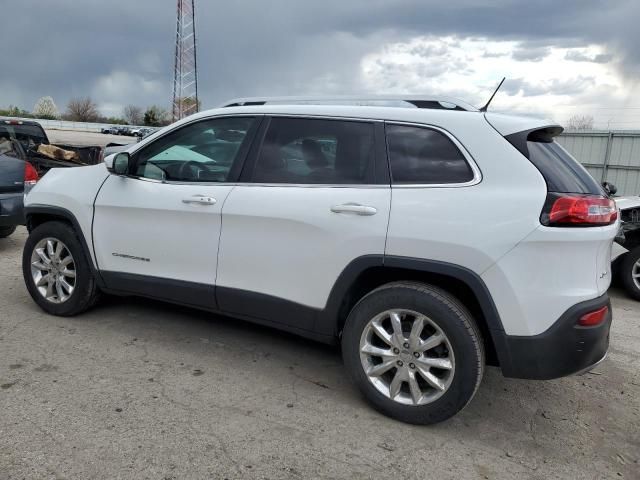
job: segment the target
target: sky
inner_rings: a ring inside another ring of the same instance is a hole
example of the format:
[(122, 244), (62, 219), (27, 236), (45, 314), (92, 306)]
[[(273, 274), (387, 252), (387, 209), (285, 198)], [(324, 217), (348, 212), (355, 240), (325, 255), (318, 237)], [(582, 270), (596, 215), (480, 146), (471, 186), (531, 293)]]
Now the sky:
[[(381, 94), (451, 95), (478, 106), (485, 103), (502, 77), (508, 78), (492, 104), (492, 110), (547, 117), (562, 123), (575, 115), (593, 116), (596, 128), (640, 129), (640, 0), (534, 0), (451, 0), (447, 2), (427, 0), (196, 0), (199, 93), (203, 108), (213, 108), (230, 98), (247, 96)], [(120, 116), (127, 103), (142, 106), (157, 104), (169, 109), (171, 102), (177, 0), (0, 0), (3, 4), (0, 56), (4, 60), (0, 82), (0, 107), (15, 105), (30, 111), (39, 97), (51, 95), (62, 112), (71, 97), (90, 96), (105, 116)]]

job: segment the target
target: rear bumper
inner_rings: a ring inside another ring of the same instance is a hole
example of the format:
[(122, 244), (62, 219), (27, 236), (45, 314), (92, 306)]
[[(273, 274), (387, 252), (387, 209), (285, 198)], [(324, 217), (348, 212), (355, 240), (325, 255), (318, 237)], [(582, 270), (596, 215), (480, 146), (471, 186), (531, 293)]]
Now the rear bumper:
[(13, 193), (11, 194), (0, 194), (0, 227), (22, 225), (25, 223), (24, 208), (23, 206), (24, 202), (24, 195), (21, 193), (17, 194)]
[[(609, 334), (612, 318), (610, 301), (607, 294), (600, 297), (576, 304), (565, 312), (551, 327), (541, 334), (533, 336), (504, 336), (498, 349), (500, 363), (504, 376), (508, 377), (528, 379), (552, 379), (579, 373), (588, 370), (604, 359), (607, 353), (609, 342)], [(577, 326), (577, 322), (581, 316), (605, 306), (609, 306), (609, 311), (604, 322), (594, 327)]]

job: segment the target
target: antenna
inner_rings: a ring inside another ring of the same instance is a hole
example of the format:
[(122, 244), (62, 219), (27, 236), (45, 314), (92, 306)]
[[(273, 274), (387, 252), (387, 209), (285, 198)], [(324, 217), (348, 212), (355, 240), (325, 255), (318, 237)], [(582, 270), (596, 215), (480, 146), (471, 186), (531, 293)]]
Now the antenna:
[(494, 97), (506, 79), (506, 77), (503, 77), (502, 79), (488, 101), (484, 106), (479, 109), (480, 112), (486, 112), (488, 108)]

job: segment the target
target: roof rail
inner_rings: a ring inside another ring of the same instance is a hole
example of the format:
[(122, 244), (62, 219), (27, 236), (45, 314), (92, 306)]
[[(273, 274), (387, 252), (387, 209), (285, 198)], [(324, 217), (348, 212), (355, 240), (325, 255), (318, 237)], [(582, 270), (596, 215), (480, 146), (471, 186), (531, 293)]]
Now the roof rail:
[(448, 97), (423, 96), (417, 95), (392, 95), (368, 96), (304, 96), (298, 97), (294, 96), (274, 97), (253, 97), (239, 98), (227, 101), (221, 107), (247, 106), (264, 105), (267, 103), (277, 103), (286, 105), (299, 104), (322, 104), (326, 103), (333, 104), (336, 102), (352, 103), (357, 102), (363, 103), (368, 102), (384, 102), (388, 103), (401, 102), (412, 105), (417, 108), (449, 110), (464, 111), (479, 111), (476, 107), (454, 98)]

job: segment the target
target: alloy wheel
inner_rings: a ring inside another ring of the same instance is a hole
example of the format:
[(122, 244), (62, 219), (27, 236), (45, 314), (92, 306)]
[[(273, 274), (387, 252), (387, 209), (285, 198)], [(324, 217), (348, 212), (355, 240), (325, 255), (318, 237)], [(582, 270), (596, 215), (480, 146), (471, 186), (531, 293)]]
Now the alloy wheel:
[(632, 279), (636, 287), (640, 290), (640, 260), (636, 261), (632, 268), (632, 273), (631, 271)]
[(455, 359), (453, 350), (445, 333), (427, 316), (410, 310), (394, 309), (380, 313), (368, 322), (362, 333), (359, 347), (361, 364), (368, 379), (378, 391), (391, 400), (402, 404), (416, 406), (428, 404), (440, 398), (448, 389), (451, 384), (455, 370)]
[(63, 303), (71, 297), (75, 289), (76, 281), (76, 267), (74, 259), (68, 247), (58, 239), (50, 237), (39, 241), (33, 250), (31, 257), (31, 272), (34, 283), (39, 293), (49, 302), (58, 304)]

